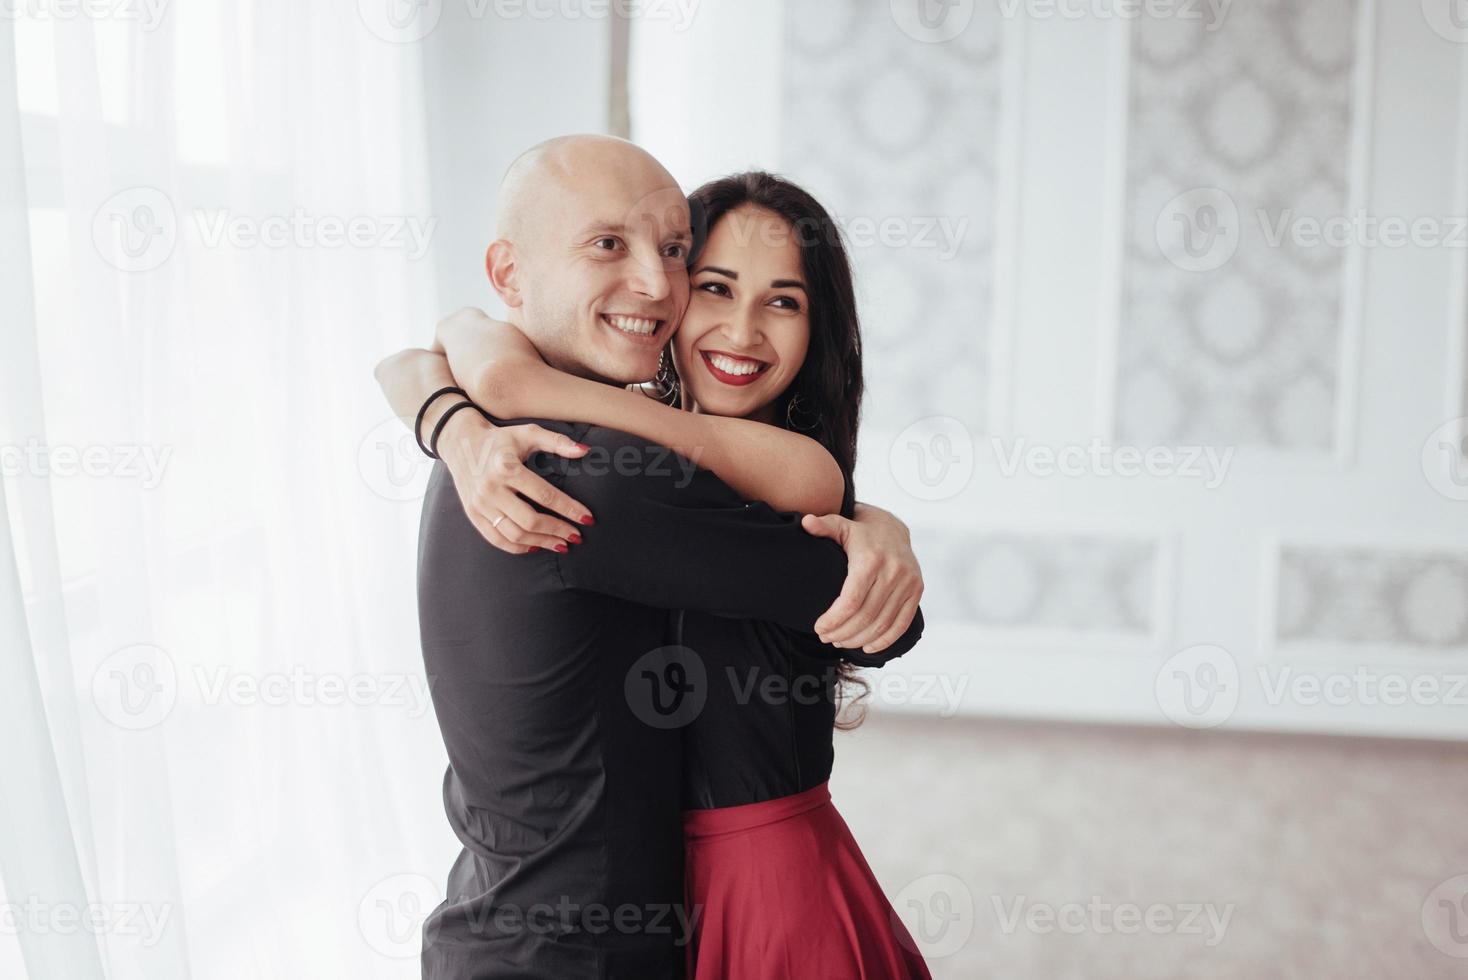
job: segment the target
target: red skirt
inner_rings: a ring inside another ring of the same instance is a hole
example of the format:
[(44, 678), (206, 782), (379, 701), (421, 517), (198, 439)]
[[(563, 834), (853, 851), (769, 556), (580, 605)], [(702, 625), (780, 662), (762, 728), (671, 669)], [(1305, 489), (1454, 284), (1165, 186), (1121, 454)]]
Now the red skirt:
[(717, 809), (684, 811), (688, 900), (695, 919), (688, 960), (689, 977), (696, 980), (924, 980), (931, 978), (912, 938), (889, 904), (846, 824), (833, 805), (827, 783), (804, 792), (765, 802)]

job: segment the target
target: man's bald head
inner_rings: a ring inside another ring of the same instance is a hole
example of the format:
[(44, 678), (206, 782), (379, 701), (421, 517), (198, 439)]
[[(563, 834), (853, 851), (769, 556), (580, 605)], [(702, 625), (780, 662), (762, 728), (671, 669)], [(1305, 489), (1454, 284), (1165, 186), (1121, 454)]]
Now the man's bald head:
[(613, 172), (641, 182), (649, 181), (676, 188), (678, 183), (650, 153), (633, 143), (616, 137), (598, 134), (571, 134), (548, 139), (528, 149), (512, 162), (501, 181), (496, 202), (497, 237), (518, 242), (526, 239), (537, 215), (545, 215), (549, 201), (574, 186), (584, 186)]

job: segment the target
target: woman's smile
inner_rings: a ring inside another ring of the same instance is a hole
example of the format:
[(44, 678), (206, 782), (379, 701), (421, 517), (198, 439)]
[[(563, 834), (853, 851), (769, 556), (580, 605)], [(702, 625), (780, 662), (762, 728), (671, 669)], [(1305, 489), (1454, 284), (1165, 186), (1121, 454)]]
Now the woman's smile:
[(699, 350), (700, 356), (709, 373), (717, 380), (725, 384), (736, 386), (748, 385), (758, 379), (769, 367), (769, 363), (752, 358), (740, 356), (717, 350)]

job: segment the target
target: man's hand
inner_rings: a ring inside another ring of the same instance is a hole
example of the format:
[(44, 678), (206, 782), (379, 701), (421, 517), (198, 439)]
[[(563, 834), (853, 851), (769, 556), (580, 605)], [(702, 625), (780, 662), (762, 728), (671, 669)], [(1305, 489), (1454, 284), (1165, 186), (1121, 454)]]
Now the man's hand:
[[(569, 547), (582, 541), (577, 526), (594, 523), (589, 510), (526, 467), (523, 461), (539, 450), (570, 458), (583, 457), (588, 448), (563, 435), (534, 424), (496, 427), (471, 408), (455, 413), (439, 438), (438, 453), (452, 476), (466, 514), (479, 533), (493, 546), (510, 554), (525, 554), (542, 548), (565, 553)], [(571, 523), (533, 509), (527, 499), (567, 518)]]
[(912, 549), (907, 525), (885, 510), (857, 502), (854, 522), (837, 515), (804, 515), (801, 526), (811, 535), (833, 539), (847, 552), (848, 572), (840, 595), (813, 625), (821, 641), (842, 648), (860, 648), (867, 654), (881, 652), (903, 635), (915, 616), (924, 588), (921, 569)]

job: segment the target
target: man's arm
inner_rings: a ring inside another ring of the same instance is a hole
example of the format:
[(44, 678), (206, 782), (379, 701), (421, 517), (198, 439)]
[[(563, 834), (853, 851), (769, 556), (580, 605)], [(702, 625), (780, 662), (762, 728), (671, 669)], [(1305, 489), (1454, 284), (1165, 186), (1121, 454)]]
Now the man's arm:
[(848, 573), (840, 595), (816, 622), (816, 631), (822, 640), (840, 648), (859, 649), (870, 655), (887, 649), (910, 627), (925, 587), (921, 567), (912, 549), (909, 528), (891, 512), (857, 501), (852, 520), (839, 515), (805, 516), (801, 524), (809, 533), (837, 541), (848, 557)]
[[(777, 512), (766, 503), (746, 501), (711, 472), (664, 448), (619, 431), (592, 426), (581, 439), (591, 450), (580, 460), (549, 459), (553, 482), (590, 506), (597, 515), (597, 526), (587, 529), (584, 542), (567, 554), (548, 556), (558, 564), (563, 584), (665, 609), (691, 608), (728, 616), (766, 620), (807, 634), (840, 591), (847, 572), (847, 557), (836, 542), (805, 533), (797, 516)], [(923, 627), (917, 616), (894, 646), (914, 644)], [(835, 655), (860, 656), (853, 651), (837, 651)]]
[(787, 630), (796, 646), (808, 656), (845, 660), (860, 667), (879, 667), (910, 651), (920, 639), (925, 625), (920, 606), (913, 609), (912, 617), (897, 634), (896, 639), (886, 646), (872, 644), (868, 651), (841, 647), (822, 641), (816, 636), (793, 630)]

